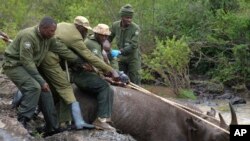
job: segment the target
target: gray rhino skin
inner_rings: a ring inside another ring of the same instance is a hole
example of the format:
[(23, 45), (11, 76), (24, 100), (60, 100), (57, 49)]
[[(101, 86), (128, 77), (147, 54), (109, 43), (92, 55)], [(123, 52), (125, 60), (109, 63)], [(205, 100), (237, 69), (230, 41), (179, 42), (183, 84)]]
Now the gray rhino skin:
[[(136, 139), (140, 141), (229, 141), (229, 134), (202, 121), (180, 110), (172, 105), (162, 101), (156, 98), (138, 91), (127, 88), (113, 87), (115, 92), (114, 97), (112, 120), (114, 122), (114, 126), (123, 133), (132, 135)], [(85, 120), (90, 123), (96, 118), (97, 102), (95, 96), (90, 94), (86, 94), (82, 93), (79, 89), (74, 86), (75, 95), (80, 103)]]

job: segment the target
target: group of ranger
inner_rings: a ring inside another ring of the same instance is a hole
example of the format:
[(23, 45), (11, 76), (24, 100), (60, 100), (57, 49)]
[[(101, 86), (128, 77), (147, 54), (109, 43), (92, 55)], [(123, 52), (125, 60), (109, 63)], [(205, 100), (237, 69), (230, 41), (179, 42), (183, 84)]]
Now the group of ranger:
[[(45, 17), (40, 21), (39, 25), (21, 30), (7, 47), (4, 53), (4, 61), (2, 67), (4, 72), (8, 77), (20, 90), (19, 95), (20, 103), (17, 108), (17, 117), (19, 122), (27, 129), (28, 123), (32, 118), (38, 106), (43, 114), (45, 122), (45, 126), (41, 129), (45, 136), (60, 132), (61, 130), (61, 123), (68, 123), (73, 120), (73, 129), (94, 128), (112, 130), (116, 130), (111, 125), (111, 118), (114, 92), (109, 83), (121, 84), (130, 82), (140, 84), (140, 54), (138, 46), (138, 40), (140, 29), (132, 20), (134, 12), (130, 3), (122, 6), (119, 13), (122, 18), (118, 21), (114, 22), (110, 29), (108, 25), (100, 23), (92, 29), (87, 18), (80, 16), (75, 17), (74, 23), (70, 23), (62, 22), (57, 24), (53, 18), (49, 17)], [(91, 124), (86, 123), (81, 114), (81, 110), (73, 91), (71, 84), (72, 82), (81, 90), (90, 94), (95, 94), (97, 98), (98, 107), (96, 120)], [(117, 50), (111, 49), (110, 43), (116, 37)], [(6, 34), (1, 33), (1, 37), (7, 42), (10, 41)], [(92, 30), (94, 34), (87, 36), (88, 30)]]

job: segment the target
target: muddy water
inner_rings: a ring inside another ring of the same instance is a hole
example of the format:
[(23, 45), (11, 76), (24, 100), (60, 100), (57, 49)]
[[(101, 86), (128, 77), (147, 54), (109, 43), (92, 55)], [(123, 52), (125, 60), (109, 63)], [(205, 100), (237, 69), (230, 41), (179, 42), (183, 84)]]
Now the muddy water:
[[(209, 111), (211, 106), (212, 107), (217, 110), (216, 118), (218, 118), (218, 112), (220, 112), (224, 118), (226, 122), (226, 123), (230, 124), (231, 120), (231, 116), (230, 111), (228, 104), (229, 101), (227, 100), (213, 100), (200, 104), (196, 104), (196, 106), (200, 108), (203, 111)], [(247, 99), (247, 103), (245, 104), (243, 104), (233, 105), (234, 109), (235, 109), (239, 125), (240, 124), (246, 124), (250, 125), (250, 99)]]
[[(143, 87), (150, 91), (163, 97), (165, 97), (171, 99), (175, 101), (179, 101), (181, 102), (193, 104), (200, 109), (205, 113), (211, 109), (209, 108), (213, 107), (215, 110), (216, 108), (216, 118), (219, 119), (218, 114), (218, 112), (220, 112), (224, 118), (227, 124), (230, 124), (231, 122), (231, 115), (228, 103), (229, 103), (229, 100), (208, 100), (200, 104), (196, 104), (196, 101), (192, 100), (182, 99), (176, 98), (176, 96), (171, 89), (165, 87), (157, 86), (149, 86), (145, 85)], [(245, 104), (241, 104), (235, 105), (233, 106), (236, 112), (237, 117), (238, 119), (238, 123), (241, 124), (246, 124), (250, 125), (250, 98), (245, 100), (248, 102)]]

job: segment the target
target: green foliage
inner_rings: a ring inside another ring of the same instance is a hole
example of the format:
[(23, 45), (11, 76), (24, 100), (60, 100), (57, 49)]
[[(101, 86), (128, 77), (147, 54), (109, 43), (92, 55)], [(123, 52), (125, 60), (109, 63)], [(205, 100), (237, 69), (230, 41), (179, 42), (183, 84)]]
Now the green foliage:
[[(119, 20), (119, 10), (122, 5), (129, 3), (134, 7), (135, 11), (133, 21), (137, 23), (141, 27), (140, 46), (144, 57), (143, 62), (148, 65), (143, 71), (144, 79), (151, 80), (155, 80), (155, 77), (162, 77), (162, 82), (166, 85), (171, 85), (169, 75), (172, 66), (175, 66), (176, 74), (186, 71), (192, 70), (192, 73), (209, 74), (213, 78), (221, 81), (233, 86), (239, 83), (243, 83), (249, 79), (249, 64), (243, 60), (249, 60), (248, 56), (250, 43), (250, 2), (246, 0), (156, 0), (118, 0), (83, 0), (41, 0), (0, 0), (0, 16), (1, 20), (0, 25), (0, 30), (5, 32), (13, 39), (18, 31), (23, 28), (36, 25), (43, 16), (52, 16), (59, 22), (72, 22), (75, 16), (82, 15), (89, 19), (91, 26), (95, 26), (99, 23), (105, 23), (109, 25), (114, 21)], [(185, 35), (185, 41), (188, 47), (192, 52), (191, 56), (185, 61), (181, 59), (177, 61), (173, 52), (182, 55), (183, 52), (172, 51), (168, 45), (166, 37), (175, 37), (180, 40)], [(149, 64), (152, 55), (154, 60), (163, 62), (153, 64)], [(0, 51), (3, 51), (6, 45), (1, 40), (0, 45)], [(177, 66), (186, 64), (190, 64), (183, 70)], [(162, 56), (166, 52), (173, 56)], [(161, 68), (161, 64), (168, 64)], [(154, 54), (150, 52), (159, 52)], [(169, 62), (165, 63), (167, 58)]]
[[(152, 54), (148, 56), (144, 56), (144, 61), (151, 69), (146, 70), (149, 72), (153, 70), (157, 72), (164, 80), (165, 85), (166, 84), (170, 84), (170, 86), (174, 88), (176, 93), (178, 94), (178, 90), (181, 88), (188, 88), (189, 86), (188, 70), (188, 66), (190, 58), (190, 54), (191, 52), (186, 42), (185, 43), (185, 38), (183, 37), (178, 40), (177, 40), (175, 36), (171, 39), (167, 38), (166, 40), (160, 40), (156, 37), (156, 47)], [(150, 74), (146, 73), (144, 78), (153, 78), (148, 76)]]
[(197, 98), (194, 94), (192, 90), (188, 89), (181, 89), (179, 94), (178, 97), (180, 98), (189, 99), (196, 100)]
[(242, 44), (244, 45), (238, 45), (236, 46), (232, 49), (233, 53), (233, 58), (235, 58), (235, 60), (229, 59), (225, 57), (220, 57), (220, 64), (221, 64), (214, 72), (214, 78), (219, 80), (231, 86), (232, 86), (244, 83), (250, 80), (250, 62), (249, 64), (250, 56), (250, 51), (249, 53), (250, 48), (249, 46)]

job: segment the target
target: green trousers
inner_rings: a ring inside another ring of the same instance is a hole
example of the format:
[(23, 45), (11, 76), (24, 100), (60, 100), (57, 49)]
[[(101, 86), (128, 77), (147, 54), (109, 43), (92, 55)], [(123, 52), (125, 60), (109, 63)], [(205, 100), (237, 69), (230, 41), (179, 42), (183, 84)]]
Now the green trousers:
[(98, 104), (97, 116), (103, 118), (107, 118), (111, 117), (112, 112), (113, 100), (114, 92), (113, 90), (107, 82), (98, 75), (97, 74), (92, 72), (81, 71), (79, 72), (73, 72), (72, 75), (72, 80), (78, 87), (79, 88), (87, 93), (96, 94), (97, 98)]
[(22, 92), (23, 96), (21, 100), (20, 106), (19, 106), (17, 111), (18, 119), (22, 119), (20, 118), (25, 117), (31, 119), (34, 114), (35, 110), (39, 103), (39, 105), (44, 116), (45, 121), (46, 123), (47, 129), (52, 131), (53, 130), (58, 128), (58, 123), (56, 111), (54, 104), (53, 99), (51, 92), (43, 92), (42, 93), (40, 84), (21, 66), (16, 67), (4, 69), (5, 74), (7, 75), (9, 79), (11, 79), (13, 83), (17, 86), (20, 91)]
[(69, 105), (70, 104), (76, 101), (76, 100), (71, 84), (67, 78), (66, 74), (62, 69), (59, 63), (60, 60), (58, 55), (52, 52), (48, 52), (44, 59), (39, 68), (40, 71), (41, 69), (41, 73), (47, 81), (50, 86), (51, 89), (54, 97), (58, 113), (58, 117), (60, 122), (71, 121), (71, 116), (70, 112)]
[(65, 102), (65, 103), (70, 104), (76, 101), (73, 90), (71, 84), (67, 78), (66, 74), (62, 69), (59, 63), (60, 60), (58, 55), (52, 52), (48, 52), (44, 59), (39, 68), (42, 72), (42, 74), (50, 85), (55, 91)]
[(141, 60), (138, 56), (138, 59), (129, 59), (121, 61), (119, 61), (119, 69), (120, 71), (124, 71), (125, 75), (126, 73), (130, 79), (130, 81), (136, 84), (140, 85), (141, 83), (141, 78), (140, 74), (142, 73), (140, 73), (141, 67)]

